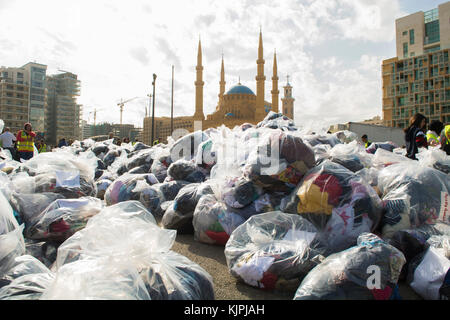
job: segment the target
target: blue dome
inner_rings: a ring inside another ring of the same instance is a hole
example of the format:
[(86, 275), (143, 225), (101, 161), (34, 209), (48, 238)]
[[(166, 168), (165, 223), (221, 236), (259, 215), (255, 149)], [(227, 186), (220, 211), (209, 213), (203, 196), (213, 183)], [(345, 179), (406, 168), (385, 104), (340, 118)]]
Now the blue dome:
[(239, 84), (234, 86), (225, 94), (248, 94), (255, 95), (251, 89), (245, 86)]

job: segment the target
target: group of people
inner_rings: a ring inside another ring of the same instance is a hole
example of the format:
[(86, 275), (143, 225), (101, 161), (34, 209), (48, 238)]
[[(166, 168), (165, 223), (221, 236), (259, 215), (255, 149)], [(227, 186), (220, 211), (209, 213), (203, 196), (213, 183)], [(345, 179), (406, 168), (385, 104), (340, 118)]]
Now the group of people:
[(406, 150), (407, 152), (406, 156), (411, 159), (417, 160), (416, 155), (419, 151), (419, 148), (428, 148), (428, 146), (438, 146), (450, 156), (450, 124), (444, 125), (440, 120), (433, 120), (428, 126), (428, 131), (427, 128), (427, 119), (422, 113), (418, 113), (411, 117), (408, 127), (404, 129), (405, 135)]
[(43, 139), (35, 143), (36, 133), (32, 131), (32, 127), (30, 123), (26, 123), (24, 126), (24, 129), (18, 131), (16, 135), (10, 132), (10, 128), (6, 127), (3, 132), (0, 136), (0, 142), (3, 149), (9, 150), (14, 160), (20, 161), (20, 159), (27, 160), (32, 158), (34, 154), (34, 149), (35, 145), (39, 153), (43, 152), (47, 152), (47, 146)]
[[(428, 120), (422, 113), (418, 113), (410, 118), (409, 125), (408, 127), (404, 129), (405, 138), (406, 156), (411, 159), (417, 160), (416, 155), (419, 151), (419, 148), (428, 148), (429, 145), (434, 147), (439, 146), (441, 150), (445, 151), (447, 155), (450, 155), (450, 124), (444, 125), (440, 120), (432, 120), (427, 128)], [(361, 138), (361, 139), (367, 149), (371, 143), (368, 138), (368, 137), (365, 133)]]

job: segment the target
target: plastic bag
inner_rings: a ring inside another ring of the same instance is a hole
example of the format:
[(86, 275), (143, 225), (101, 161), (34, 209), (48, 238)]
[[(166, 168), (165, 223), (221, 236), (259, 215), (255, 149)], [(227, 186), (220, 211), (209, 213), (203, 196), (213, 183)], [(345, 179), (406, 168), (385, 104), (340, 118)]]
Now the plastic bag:
[(170, 157), (174, 162), (178, 160), (183, 159), (189, 161), (195, 159), (198, 147), (202, 143), (210, 138), (203, 132), (199, 130), (184, 136), (179, 139), (171, 146), (170, 151)]
[(193, 222), (193, 216), (197, 205), (202, 196), (208, 194), (212, 194), (213, 191), (208, 183), (198, 184), (194, 183), (185, 186), (179, 190), (179, 191), (173, 202), (164, 213), (161, 222), (162, 226), (167, 229), (175, 229), (182, 234), (190, 234), (194, 233)]
[(24, 225), (19, 226), (17, 221), (13, 214), (13, 210), (2, 192), (0, 192), (0, 277), (7, 272), (14, 262), (15, 258), (25, 253), (25, 245), (22, 233)]
[(449, 201), (450, 180), (447, 175), (437, 170), (422, 166), (416, 162), (409, 162), (405, 164), (400, 163), (389, 166), (381, 170), (378, 177), (378, 187), (382, 194), (382, 199), (384, 203), (393, 204), (388, 209), (384, 216), (383, 225), (387, 224), (391, 226), (391, 231), (405, 229), (418, 227), (424, 224), (433, 224), (437, 221), (441, 221), (446, 223), (450, 223), (450, 212)]
[(55, 193), (21, 193), (13, 192), (11, 195), (10, 202), (13, 208), (19, 215), (21, 219), (25, 224), (25, 226), (30, 226), (35, 224), (39, 220), (39, 216), (42, 211), (55, 200), (65, 198), (63, 195)]
[(301, 138), (277, 130), (266, 131), (259, 141), (258, 146), (252, 149), (244, 167), (244, 175), (248, 178), (269, 191), (281, 191), (290, 192), (299, 182), (302, 178), (304, 174), (316, 164), (315, 157), (313, 150), (303, 142)]
[(113, 183), (111, 180), (106, 179), (102, 179), (95, 182), (96, 190), (96, 198), (98, 198), (102, 200), (104, 199), (104, 196), (108, 187)]
[(421, 165), (429, 167), (434, 168), (448, 174), (450, 173), (450, 156), (447, 155), (446, 152), (438, 148), (429, 147), (428, 149), (420, 148), (419, 152), (415, 155)]
[(297, 187), (282, 203), (280, 207), (282, 211), (301, 215), (313, 223), (319, 230), (324, 232), (328, 239), (330, 248), (334, 253), (343, 250), (355, 244), (358, 236), (365, 232), (372, 232), (377, 228), (382, 216), (382, 203), (374, 189), (358, 175), (338, 164), (326, 160), (319, 165), (307, 172), (301, 183)]
[(169, 251), (159, 255), (151, 257), (144, 268), (140, 272), (150, 296), (152, 300), (215, 300), (214, 291), (213, 278), (201, 267), (187, 258), (173, 251)]
[(27, 238), (38, 240), (50, 240), (60, 242), (64, 241), (77, 231), (85, 227), (89, 219), (100, 212), (103, 207), (102, 201), (96, 198), (90, 197), (84, 197), (77, 199), (58, 199), (51, 203), (39, 216), (38, 221), (31, 225), (27, 226), (25, 234)]
[(141, 191), (139, 201), (154, 215), (157, 220), (161, 219), (165, 210), (162, 209), (161, 206), (163, 202), (170, 201), (174, 200), (181, 188), (182, 188), (190, 183), (183, 181), (171, 181), (169, 182), (160, 183), (152, 185), (152, 186)]
[(144, 283), (135, 266), (130, 264), (125, 261), (118, 261), (112, 257), (98, 257), (84, 259), (65, 264), (56, 273), (54, 282), (47, 288), (41, 298), (43, 300), (150, 300), (150, 297), (145, 287)]
[(206, 177), (203, 171), (194, 163), (190, 161), (182, 160), (182, 159), (175, 162), (170, 165), (167, 171), (167, 175), (168, 179), (173, 180), (182, 180), (187, 181), (192, 183), (196, 183), (203, 182)]
[(129, 200), (139, 200), (140, 192), (145, 189), (154, 184), (159, 183), (158, 179), (154, 175), (150, 173), (146, 174), (128, 174), (123, 175), (114, 181), (107, 189), (104, 196), (107, 205), (110, 205)]
[(47, 268), (51, 268), (53, 264), (56, 260), (57, 254), (57, 250), (60, 244), (60, 243), (52, 241), (44, 241), (25, 239), (26, 254), (32, 256), (37, 259), (47, 267)]
[(299, 216), (275, 211), (253, 216), (235, 230), (231, 235), (225, 247), (225, 252), (228, 268), (233, 276), (243, 280), (246, 284), (267, 290), (295, 290), (300, 282), (300, 278), (306, 275), (310, 270), (324, 259), (325, 247), (316, 228), (307, 220)]
[(15, 259), (14, 265), (0, 280), (4, 285), (0, 285), (0, 300), (38, 300), (46, 289), (50, 286), (54, 279), (54, 275), (48, 268), (35, 258), (29, 255), (23, 255)]
[(234, 178), (229, 178), (222, 181), (214, 181), (213, 188), (214, 194), (204, 196), (199, 200), (194, 212), (193, 222), (194, 230), (194, 238), (198, 241), (211, 244), (225, 245), (229, 237), (234, 230), (252, 216), (264, 212), (273, 211), (271, 200), (268, 194), (264, 194), (250, 181), (244, 179)]
[(426, 300), (437, 300), (441, 299), (445, 300), (449, 299), (448, 291), (449, 287), (450, 269), (450, 236), (444, 236), (433, 236), (427, 241), (430, 246), (422, 258), (418, 259), (417, 266), (412, 264), (410, 268), (410, 285), (416, 293)]
[(303, 280), (294, 296), (294, 300), (386, 300), (398, 298), (398, 289), (397, 284), (400, 272), (405, 262), (405, 259), (402, 253), (394, 247), (386, 243), (376, 236), (369, 233), (364, 233), (359, 236), (357, 246), (341, 252), (330, 255), (310, 272)]
[(292, 131), (297, 130), (294, 121), (290, 119), (286, 116), (281, 113), (276, 113), (273, 111), (269, 111), (269, 112), (263, 120), (263, 121), (259, 122), (256, 127), (259, 128), (263, 128), (280, 129)]
[(399, 147), (394, 143), (391, 141), (386, 141), (388, 142), (383, 142), (371, 143), (371, 145), (370, 146), (366, 148), (366, 152), (370, 153), (371, 154), (375, 154), (378, 149), (382, 149), (387, 151), (389, 152), (393, 152), (394, 148), (395, 149)]

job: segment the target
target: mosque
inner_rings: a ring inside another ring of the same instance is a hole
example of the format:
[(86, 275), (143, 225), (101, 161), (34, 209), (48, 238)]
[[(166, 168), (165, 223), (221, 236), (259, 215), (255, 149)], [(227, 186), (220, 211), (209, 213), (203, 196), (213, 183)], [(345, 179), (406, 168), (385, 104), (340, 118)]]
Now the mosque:
[[(262, 33), (260, 30), (257, 65), (256, 86), (256, 94), (249, 88), (239, 83), (235, 85), (225, 92), (225, 72), (223, 56), (222, 57), (220, 80), (220, 89), (217, 105), (215, 111), (205, 117), (203, 110), (203, 86), (204, 88), (201, 42), (199, 39), (197, 59), (195, 89), (195, 112), (193, 116), (173, 117), (173, 124), (174, 130), (181, 128), (185, 129), (190, 132), (200, 129), (205, 130), (209, 128), (222, 126), (222, 124), (230, 128), (246, 123), (256, 124), (263, 120), (269, 111), (279, 112), (279, 97), (277, 67), (276, 53), (274, 51), (272, 84), (271, 97), (271, 102), (265, 101), (265, 83), (266, 77), (264, 73), (264, 69), (265, 61), (263, 57), (263, 46)], [(167, 138), (172, 134), (171, 129), (171, 121), (170, 117), (155, 117), (154, 121), (155, 125), (154, 137), (160, 142), (167, 142)], [(289, 77), (284, 88), (284, 97), (281, 99), (282, 103), (282, 113), (292, 119), (294, 119), (294, 99), (292, 96), (292, 87), (289, 83)], [(152, 120), (150, 116), (144, 119), (143, 139), (145, 144), (151, 145), (151, 141)], [(201, 128), (194, 127), (194, 122), (201, 123)]]

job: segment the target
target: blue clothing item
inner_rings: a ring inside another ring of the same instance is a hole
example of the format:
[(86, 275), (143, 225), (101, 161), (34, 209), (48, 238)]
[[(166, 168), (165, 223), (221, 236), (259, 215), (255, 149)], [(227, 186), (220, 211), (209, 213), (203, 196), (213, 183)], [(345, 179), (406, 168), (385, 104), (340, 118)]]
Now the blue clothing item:
[(65, 147), (63, 146), (67, 146), (67, 142), (65, 140), (61, 140), (58, 144), (58, 148)]

